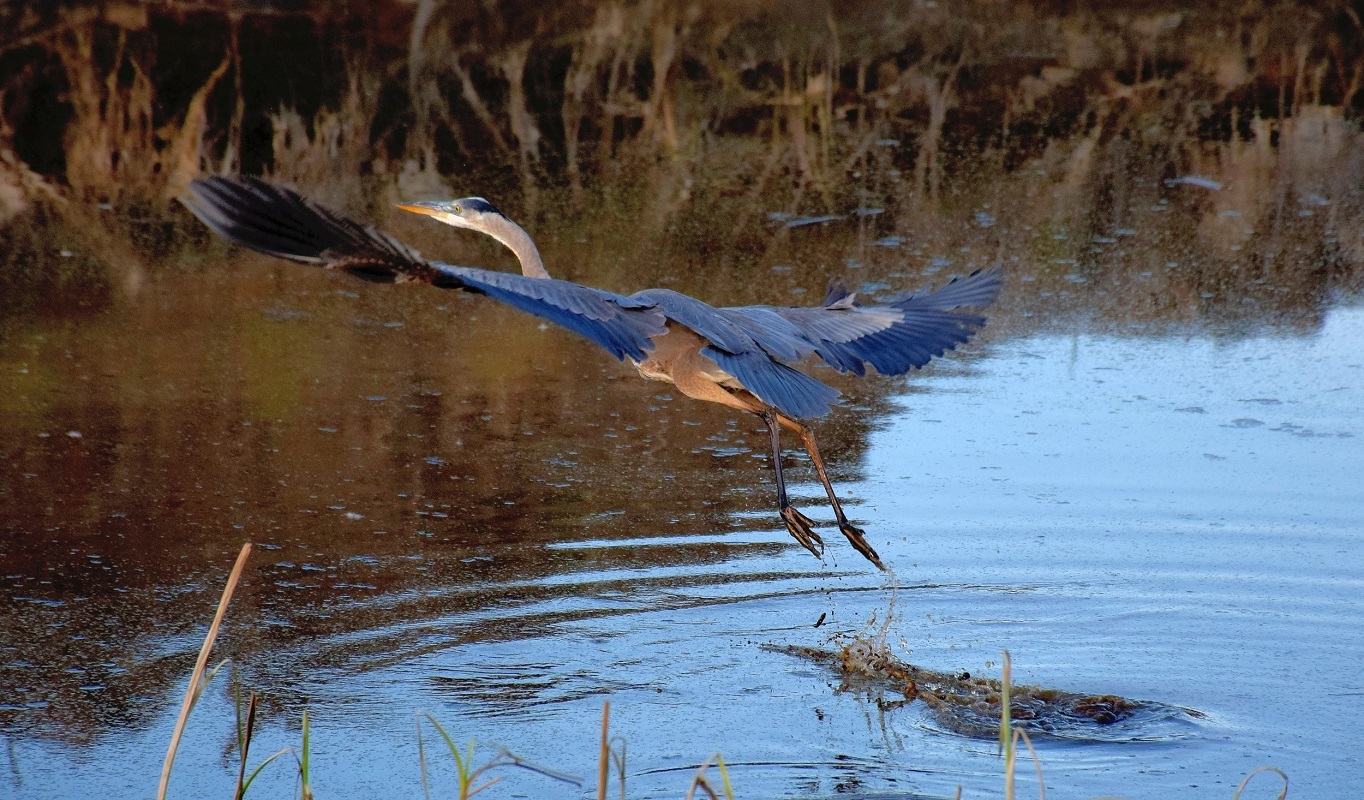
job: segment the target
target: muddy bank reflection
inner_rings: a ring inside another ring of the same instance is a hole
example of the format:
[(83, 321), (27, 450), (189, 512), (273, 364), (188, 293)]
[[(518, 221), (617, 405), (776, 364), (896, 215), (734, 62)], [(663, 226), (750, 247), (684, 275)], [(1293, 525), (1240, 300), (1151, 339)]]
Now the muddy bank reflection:
[[(413, 625), (497, 607), (438, 646), (452, 646), (465, 637), (525, 636), (561, 617), (553, 601), (662, 591), (674, 584), (730, 580), (714, 565), (787, 548), (770, 519), (766, 463), (750, 444), (752, 424), (672, 397), (663, 385), (643, 383), (586, 344), (478, 300), (402, 293), (357, 295), (334, 277), (247, 261), (218, 263), (204, 274), (168, 274), (152, 280), (138, 302), (89, 319), (11, 330), (4, 461), (5, 576), (15, 613), (4, 615), (3, 695), (20, 699), (5, 712), (22, 728), (81, 738), (155, 714), (191, 656), (196, 629), (209, 617), (225, 554), (246, 538), (258, 543), (257, 555), (237, 599), (228, 641), (245, 664), (275, 663), (254, 654), (292, 651), (293, 668), (364, 666), (373, 650), (392, 660), (426, 645)], [(868, 421), (862, 418), (829, 428), (829, 450), (845, 469), (855, 469)], [(379, 644), (353, 640), (330, 647), (328, 639), (395, 623)]]

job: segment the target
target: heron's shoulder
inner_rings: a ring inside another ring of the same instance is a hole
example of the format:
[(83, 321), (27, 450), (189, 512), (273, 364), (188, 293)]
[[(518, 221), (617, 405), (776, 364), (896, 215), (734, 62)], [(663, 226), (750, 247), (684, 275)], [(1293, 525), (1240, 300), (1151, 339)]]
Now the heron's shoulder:
[(671, 289), (653, 288), (634, 293), (630, 299), (636, 302), (652, 305), (669, 319), (691, 329), (714, 344), (732, 353), (748, 352), (759, 349), (758, 345), (745, 329), (728, 315), (717, 308), (701, 300)]
[(661, 288), (651, 288), (636, 292), (632, 297), (650, 301), (659, 305), (671, 304), (695, 308), (710, 308), (714, 311), (713, 307), (701, 300), (671, 289)]

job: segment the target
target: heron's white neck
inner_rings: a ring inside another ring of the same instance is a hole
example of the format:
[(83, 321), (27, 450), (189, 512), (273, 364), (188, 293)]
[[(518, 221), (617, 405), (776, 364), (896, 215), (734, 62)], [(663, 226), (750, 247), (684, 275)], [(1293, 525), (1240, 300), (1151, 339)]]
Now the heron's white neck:
[(487, 219), (485, 232), (510, 249), (518, 258), (524, 275), (534, 278), (550, 278), (536, 246), (531, 238), (519, 225), (503, 216), (493, 214)]

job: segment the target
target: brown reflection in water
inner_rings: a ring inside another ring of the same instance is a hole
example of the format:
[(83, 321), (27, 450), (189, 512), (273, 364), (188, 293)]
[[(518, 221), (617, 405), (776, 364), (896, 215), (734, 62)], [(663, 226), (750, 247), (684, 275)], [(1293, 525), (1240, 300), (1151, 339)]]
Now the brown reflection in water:
[[(0, 727), (80, 741), (159, 713), (188, 665), (226, 567), (244, 538), (260, 545), (233, 611), (226, 647), (279, 685), (290, 682), (274, 653), (310, 667), (371, 668), (469, 637), (525, 636), (575, 614), (611, 613), (591, 606), (541, 611), (537, 602), (622, 597), (637, 603), (670, 586), (768, 578), (710, 567), (795, 546), (777, 526), (758, 425), (644, 382), (587, 343), (487, 301), (413, 287), (373, 287), (203, 243), (163, 256), (123, 243), (98, 222), (84, 233), (60, 232), (78, 258), (105, 264), (92, 303), (65, 303), (42, 282), (0, 321), (0, 590), (10, 611), (0, 617)], [(591, 204), (564, 219), (531, 218), (552, 271), (621, 292), (660, 284), (725, 304), (813, 302), (831, 276), (868, 288), (914, 288), (1000, 260), (1010, 269), (1011, 283), (982, 340), (1081, 325), (1144, 334), (1200, 327), (1227, 335), (1316, 329), (1335, 290), (1359, 287), (1364, 158), (1359, 135), (1324, 112), (1235, 143), (1189, 145), (1170, 156), (1104, 132), (1051, 144), (1040, 158), (1006, 172), (986, 164), (946, 187), (936, 207), (897, 184), (864, 206), (885, 211), (799, 227), (744, 198), (688, 212), (670, 193)], [(869, 432), (903, 381), (848, 381), (821, 370), (854, 401), (819, 427), (837, 481), (853, 478)], [(451, 232), (394, 220), (393, 230), (426, 251), (466, 263), (511, 266), (506, 255)], [(658, 536), (691, 537), (675, 547), (595, 546)], [(967, 371), (983, 351), (976, 347), (930, 369)], [(696, 174), (692, 196), (711, 197), (725, 178)]]
[(1358, 232), (1364, 219), (1364, 199), (1357, 188), (1364, 173), (1364, 138), (1329, 108), (1274, 125), (1256, 120), (1249, 140), (1183, 143), (1168, 153), (1124, 135), (1107, 135), (1099, 125), (1090, 136), (1053, 141), (1042, 155), (1001, 178), (989, 165), (960, 180), (953, 198), (937, 207), (909, 202), (896, 207), (896, 235), (903, 238), (889, 258), (909, 256), (907, 273), (953, 271), (995, 259), (1012, 265), (1017, 282), (992, 318), (992, 329), (1073, 326), (1078, 319), (1095, 329), (1155, 333), (1196, 325), (1221, 333), (1252, 333), (1268, 325), (1304, 331), (1316, 330), (1334, 291), (1359, 291), (1364, 242)]
[[(16, 613), (1, 618), (0, 693), (34, 709), (4, 711), (18, 726), (78, 740), (155, 713), (192, 654), (194, 632), (211, 614), (219, 564), (245, 538), (261, 545), (234, 605), (232, 647), (247, 663), (296, 643), (389, 624), (605, 591), (601, 581), (541, 587), (545, 576), (700, 565), (789, 546), (780, 534), (768, 542), (545, 550), (545, 543), (704, 534), (774, 525), (730, 516), (770, 505), (765, 462), (749, 450), (754, 424), (670, 396), (665, 385), (640, 382), (592, 346), (477, 298), (421, 292), (377, 292), (325, 275), (243, 256), (189, 274), (169, 270), (151, 278), (140, 294), (110, 312), (53, 326), (19, 319), (7, 329), (6, 373), (20, 376), (6, 389), (2, 460), (5, 592)], [(832, 427), (829, 448), (847, 470), (855, 467), (866, 423)], [(362, 645), (295, 660), (319, 666), (368, 660)], [(400, 632), (384, 638), (383, 653), (414, 652)], [(448, 586), (477, 586), (477, 592), (427, 598), (428, 592)], [(508, 626), (519, 636), (550, 623), (549, 616)], [(474, 623), (468, 635), (493, 636), (499, 622)], [(668, 583), (656, 577), (635, 583), (662, 588)]]

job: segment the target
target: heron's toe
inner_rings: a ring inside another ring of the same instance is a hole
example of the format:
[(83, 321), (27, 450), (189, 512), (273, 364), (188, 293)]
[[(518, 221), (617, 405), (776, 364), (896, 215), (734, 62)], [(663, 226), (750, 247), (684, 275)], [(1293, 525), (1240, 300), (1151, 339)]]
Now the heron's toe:
[(789, 531), (796, 540), (817, 558), (821, 558), (824, 544), (822, 539), (813, 529), (814, 522), (790, 505), (781, 510), (781, 515)]
[(876, 552), (866, 540), (864, 530), (845, 522), (839, 525), (840, 530), (857, 551), (882, 571), (889, 571)]

